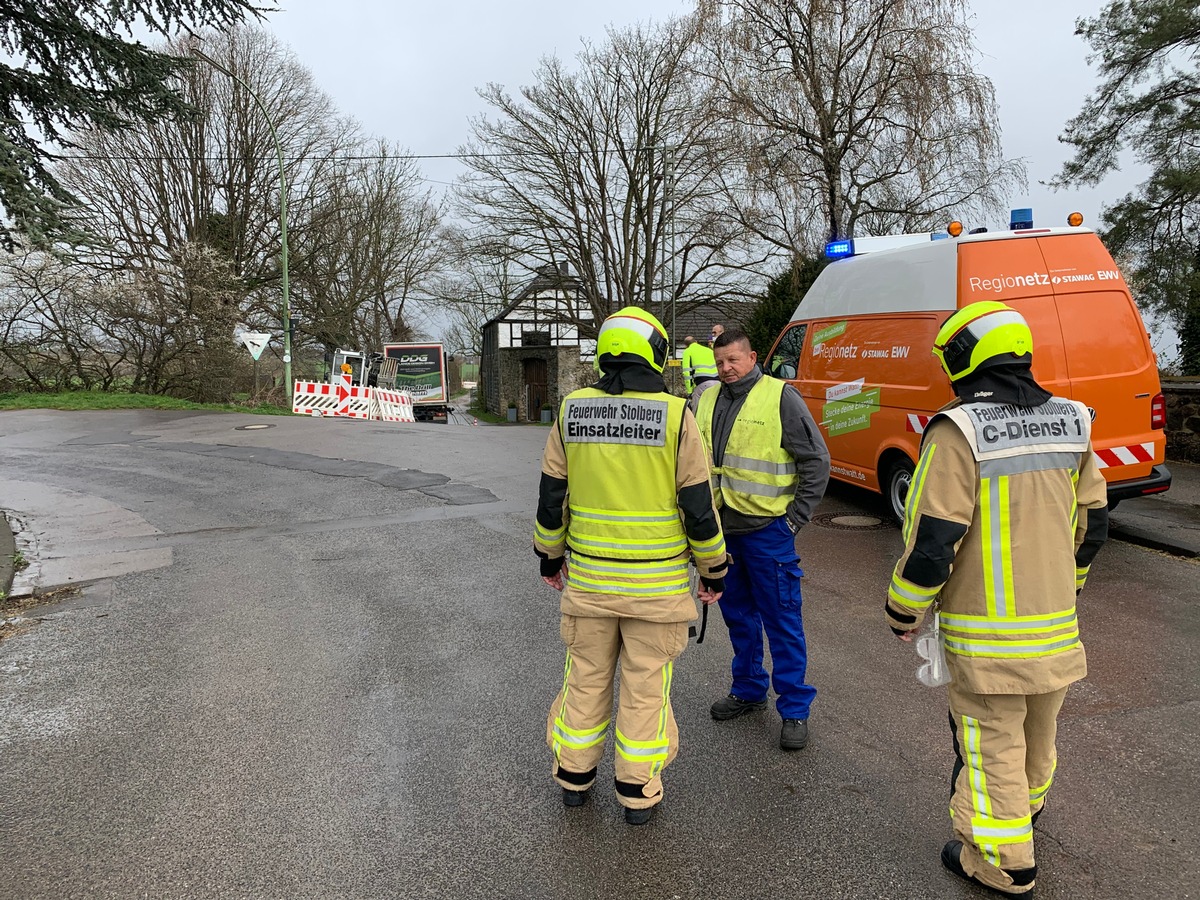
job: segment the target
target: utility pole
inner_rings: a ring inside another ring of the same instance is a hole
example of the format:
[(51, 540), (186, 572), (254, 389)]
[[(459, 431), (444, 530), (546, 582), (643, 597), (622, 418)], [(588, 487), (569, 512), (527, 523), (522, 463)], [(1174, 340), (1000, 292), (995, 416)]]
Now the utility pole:
[(270, 113), (258, 95), (248, 83), (225, 66), (205, 54), (197, 46), (192, 46), (189, 51), (196, 57), (228, 76), (245, 89), (255, 102), (265, 119), (275, 146), (279, 171), (280, 193), (280, 215), (282, 311), (284, 380), (288, 406), (291, 407), (293, 388), (291, 360), (292, 337), (289, 296), (287, 227), (287, 202), (288, 188), (281, 146)]

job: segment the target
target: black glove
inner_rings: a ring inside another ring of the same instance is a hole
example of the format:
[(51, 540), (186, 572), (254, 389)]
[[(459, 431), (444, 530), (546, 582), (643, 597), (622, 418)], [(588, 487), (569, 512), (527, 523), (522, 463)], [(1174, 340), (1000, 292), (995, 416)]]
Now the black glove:
[(700, 580), (706, 588), (715, 593), (723, 593), (725, 589), (724, 577), (709, 578), (701, 575)]
[(565, 557), (561, 556), (556, 558), (541, 557), (539, 553), (539, 562), (540, 576), (549, 578), (553, 577), (559, 573), (565, 561)]

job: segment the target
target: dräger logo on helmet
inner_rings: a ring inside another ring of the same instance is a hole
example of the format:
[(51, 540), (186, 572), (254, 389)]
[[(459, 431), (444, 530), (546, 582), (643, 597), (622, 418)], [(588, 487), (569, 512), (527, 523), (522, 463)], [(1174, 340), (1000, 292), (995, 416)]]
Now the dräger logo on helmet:
[(990, 278), (971, 277), (969, 281), (972, 292), (979, 291), (1001, 293), (1008, 289), (1020, 287), (1049, 286), (1051, 282), (1048, 275), (1036, 272), (1023, 275), (1000, 275)]

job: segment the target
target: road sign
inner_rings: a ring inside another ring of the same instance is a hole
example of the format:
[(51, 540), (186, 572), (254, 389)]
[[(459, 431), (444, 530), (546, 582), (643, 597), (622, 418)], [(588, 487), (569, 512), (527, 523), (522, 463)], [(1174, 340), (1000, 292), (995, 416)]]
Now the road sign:
[(351, 394), (351, 377), (349, 373), (345, 373), (340, 375), (335, 385), (335, 395), (337, 403), (335, 411), (335, 415), (340, 416), (344, 416), (349, 414)]
[(271, 335), (267, 333), (244, 332), (240, 335), (240, 339), (251, 354), (254, 360), (258, 361), (263, 351), (271, 339)]

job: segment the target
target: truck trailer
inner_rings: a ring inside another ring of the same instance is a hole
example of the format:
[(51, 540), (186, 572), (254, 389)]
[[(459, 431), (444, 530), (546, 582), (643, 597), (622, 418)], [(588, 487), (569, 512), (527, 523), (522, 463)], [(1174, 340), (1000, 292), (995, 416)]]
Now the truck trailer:
[(383, 344), (383, 357), (397, 360), (395, 388), (409, 393), (412, 397), (415, 417), (418, 421), (448, 422), (449, 414), (449, 382), (443, 345), (439, 343), (414, 343)]

